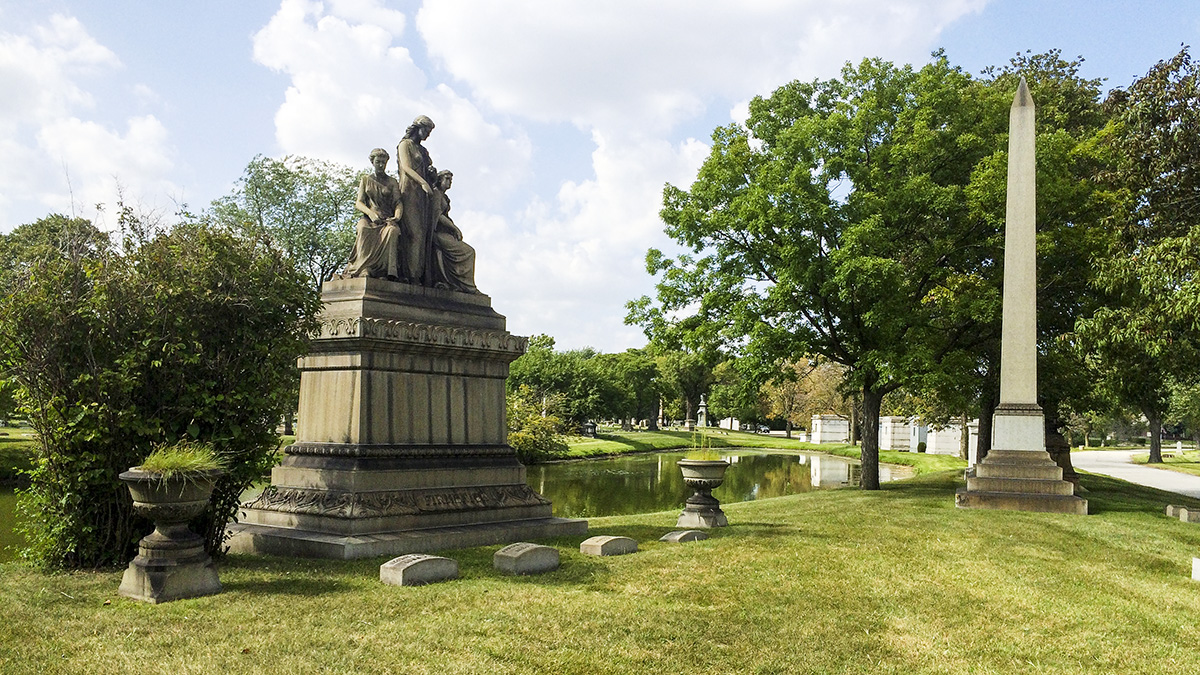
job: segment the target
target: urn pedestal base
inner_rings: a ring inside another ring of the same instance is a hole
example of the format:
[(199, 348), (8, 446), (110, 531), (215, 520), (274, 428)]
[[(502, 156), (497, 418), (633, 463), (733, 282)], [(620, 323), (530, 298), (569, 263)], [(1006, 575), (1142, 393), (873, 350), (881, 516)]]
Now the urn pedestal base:
[(184, 540), (162, 538), (157, 531), (141, 541), (138, 555), (130, 563), (124, 574), (118, 591), (119, 595), (154, 604), (221, 593), (222, 589), (215, 566), (210, 556), (204, 552), (202, 538), (196, 535)]

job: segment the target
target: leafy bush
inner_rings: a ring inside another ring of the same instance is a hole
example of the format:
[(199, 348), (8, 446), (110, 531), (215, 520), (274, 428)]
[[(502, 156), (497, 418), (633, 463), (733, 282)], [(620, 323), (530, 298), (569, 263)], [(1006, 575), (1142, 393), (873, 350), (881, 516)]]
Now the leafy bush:
[(927, 442), (918, 442), (916, 452), (919, 453), (925, 453), (927, 448)]
[(522, 463), (529, 464), (564, 455), (569, 449), (559, 432), (563, 421), (552, 412), (555, 401), (538, 397), (534, 393), (528, 386), (522, 385), (514, 392), (509, 393), (506, 397), (506, 406), (508, 430), (508, 443), (516, 451), (518, 458)]
[[(150, 232), (122, 211), (123, 224), (132, 226), (118, 249), (84, 221), (71, 221), (65, 235), (13, 255), (17, 263), (5, 269), (5, 297), (0, 303), (0, 363), (17, 384), (18, 398), (39, 436), (30, 487), (20, 495), (28, 558), (44, 567), (98, 567), (125, 563), (148, 524), (133, 515), (130, 497), (116, 475), (141, 461), (155, 444), (191, 439), (207, 441), (230, 467), (217, 484), (210, 507), (193, 525), (204, 535), (210, 553), (219, 554), (227, 523), (236, 515), (240, 494), (273, 464), (276, 422), (289, 410), (297, 357), (304, 352), (321, 302), (285, 257), (268, 244), (198, 224), (183, 224), (164, 232)], [(40, 228), (54, 230), (56, 216), (17, 229), (10, 237)]]

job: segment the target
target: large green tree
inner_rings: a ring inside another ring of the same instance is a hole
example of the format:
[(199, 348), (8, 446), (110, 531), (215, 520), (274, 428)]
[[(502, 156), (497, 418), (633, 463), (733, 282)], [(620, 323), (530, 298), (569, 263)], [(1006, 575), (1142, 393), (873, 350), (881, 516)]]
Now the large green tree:
[(1094, 367), (1103, 374), (1105, 384), (1121, 402), (1142, 412), (1151, 426), (1150, 462), (1161, 462), (1161, 426), (1170, 406), (1173, 390), (1188, 387), (1200, 379), (1200, 280), (1197, 276), (1197, 262), (1200, 258), (1200, 71), (1185, 48), (1170, 60), (1160, 62), (1125, 91), (1115, 90), (1108, 101), (1114, 115), (1101, 140), (1111, 169), (1103, 176), (1118, 198), (1109, 223), (1118, 235), (1107, 256), (1099, 262), (1098, 286), (1108, 294), (1106, 306), (1079, 322), (1080, 334)]
[(214, 201), (207, 215), (219, 224), (236, 228), (256, 237), (268, 237), (308, 275), (311, 284), (316, 288), (333, 273), (341, 271), (347, 263), (355, 237), (355, 224), (358, 218), (355, 208), (359, 173), (348, 167), (325, 161), (296, 156), (276, 159), (259, 155), (250, 162), (230, 194)]
[(981, 341), (981, 326), (993, 323), (998, 315), (998, 291), (980, 272), (994, 252), (995, 223), (972, 213), (967, 189), (975, 166), (998, 147), (1001, 112), (987, 105), (988, 89), (940, 56), (918, 71), (873, 59), (843, 69), (840, 79), (789, 83), (767, 97), (752, 100), (746, 126), (733, 125), (716, 130), (713, 149), (689, 191), (667, 186), (662, 214), (669, 235), (692, 252), (671, 259), (654, 249), (648, 255), (648, 269), (661, 276), (657, 289), (661, 308), (634, 304), (643, 325), (651, 325), (667, 312), (694, 312), (695, 324), (727, 348), (769, 362), (806, 353), (845, 366), (848, 384), (861, 393), (863, 410), (862, 487), (878, 489), (878, 416), (883, 395), (970, 354)]

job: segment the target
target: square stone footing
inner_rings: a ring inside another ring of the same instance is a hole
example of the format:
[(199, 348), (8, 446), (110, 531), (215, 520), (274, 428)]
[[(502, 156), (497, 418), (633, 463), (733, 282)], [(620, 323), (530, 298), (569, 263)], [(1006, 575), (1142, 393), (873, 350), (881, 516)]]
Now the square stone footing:
[(270, 526), (241, 524), (230, 526), (233, 537), (229, 540), (230, 552), (314, 558), (355, 559), (388, 555), (392, 556), (549, 538), (587, 534), (588, 522), (581, 519), (543, 518), (369, 534), (341, 535)]
[(1087, 515), (1087, 500), (1074, 495), (1074, 485), (1062, 479), (1062, 470), (1045, 451), (992, 450), (976, 467), (975, 476), (967, 477), (967, 487), (956, 492), (956, 506), (960, 508), (1010, 510)]
[(130, 563), (124, 574), (117, 594), (121, 596), (155, 604), (221, 593), (222, 589), (213, 561), (206, 554), (200, 560), (176, 561), (148, 560), (139, 555)]

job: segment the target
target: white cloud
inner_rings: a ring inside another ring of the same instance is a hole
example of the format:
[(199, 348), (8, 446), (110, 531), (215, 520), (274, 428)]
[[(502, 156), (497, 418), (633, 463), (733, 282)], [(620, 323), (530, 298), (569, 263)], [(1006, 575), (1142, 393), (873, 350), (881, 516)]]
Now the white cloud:
[(153, 116), (128, 118), (123, 133), (99, 121), (81, 116), (95, 111), (95, 97), (85, 86), (122, 67), (117, 55), (89, 35), (85, 27), (75, 18), (56, 14), (26, 34), (0, 33), (0, 101), (0, 152), (6, 160), (0, 164), (0, 184), (6, 187), (0, 198), (0, 228), (7, 229), (22, 221), (56, 211), (94, 217), (93, 204), (116, 200), (115, 183), (121, 183), (129, 200), (151, 205), (179, 191), (164, 178), (172, 166), (172, 152), (165, 127)]
[(638, 328), (623, 326), (624, 302), (652, 291), (652, 281), (645, 272), (644, 257), (648, 246), (669, 246), (657, 216), (664, 181), (688, 184), (709, 150), (703, 143), (690, 139), (678, 145), (647, 137), (632, 139), (611, 139), (597, 132), (592, 156), (597, 175), (591, 180), (564, 183), (551, 204), (536, 201), (507, 223), (481, 213), (466, 213), (455, 220), (479, 252), (477, 277), (480, 288), (494, 297), (497, 308), (508, 316), (510, 331), (527, 334), (545, 332), (555, 335), (562, 347), (594, 346), (608, 352), (644, 341)]
[(370, 0), (332, 2), (328, 5), (302, 0), (283, 0), (277, 13), (254, 38), (254, 57), (259, 63), (288, 75), (291, 80), (284, 102), (275, 115), (276, 139), (283, 153), (307, 155), (365, 168), (370, 149), (380, 146), (392, 150), (413, 118), (424, 113), (438, 125), (429, 145), (436, 166), (454, 170), (461, 183), (472, 185), (480, 202), (494, 204), (506, 199), (515, 185), (528, 174), (530, 145), (524, 133), (486, 119), (476, 106), (445, 84), (430, 85), (427, 76), (414, 64), (408, 48), (402, 44), (406, 22), (404, 15)]
[(475, 95), (501, 111), (546, 121), (568, 120), (585, 127), (615, 128), (630, 125), (663, 130), (699, 112), (715, 98), (735, 99), (766, 92), (790, 79), (832, 74), (845, 61), (866, 54), (923, 61), (931, 40), (945, 25), (968, 12), (980, 10), (987, 0), (849, 0), (845, 2), (752, 0), (734, 3), (711, 0), (608, 0), (512, 0), (502, 3), (473, 0), (441, 0), (425, 3), (416, 21), (431, 54), (470, 86)]

